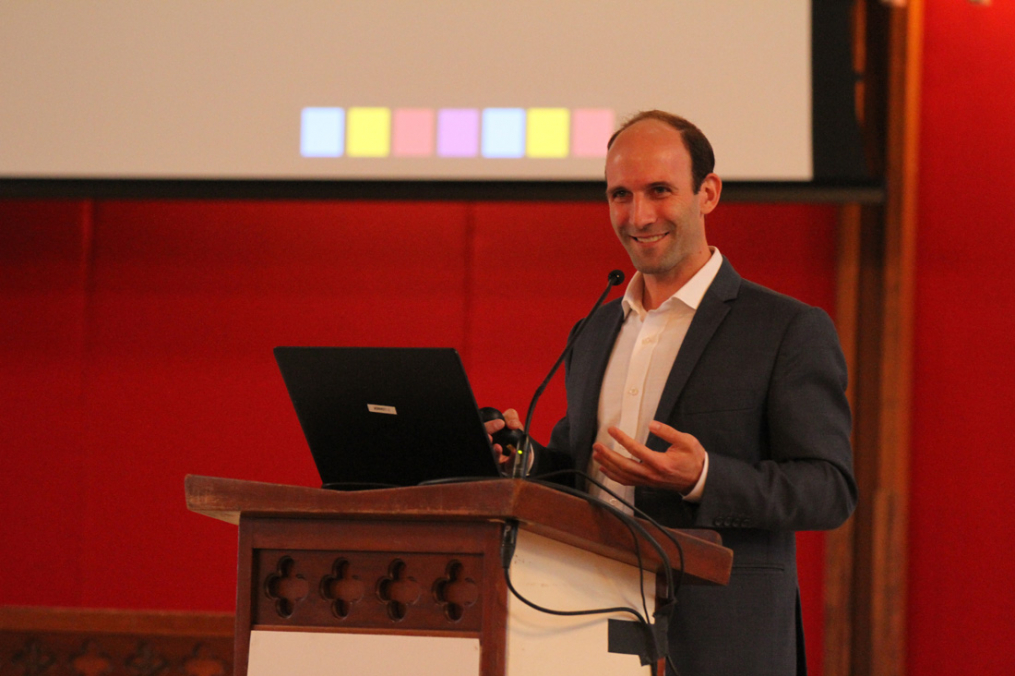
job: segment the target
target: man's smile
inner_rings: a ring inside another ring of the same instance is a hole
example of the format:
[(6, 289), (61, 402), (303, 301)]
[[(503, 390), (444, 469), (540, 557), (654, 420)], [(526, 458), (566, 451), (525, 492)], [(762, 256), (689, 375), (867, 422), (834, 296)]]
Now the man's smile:
[(635, 240), (636, 242), (643, 243), (653, 243), (658, 241), (665, 237), (668, 233), (663, 232), (659, 234), (647, 235), (638, 236), (630, 235), (631, 239)]

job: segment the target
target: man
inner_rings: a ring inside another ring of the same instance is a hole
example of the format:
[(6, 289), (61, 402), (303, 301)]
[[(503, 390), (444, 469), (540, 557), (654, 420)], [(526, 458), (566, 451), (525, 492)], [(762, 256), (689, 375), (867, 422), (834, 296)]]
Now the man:
[[(834, 328), (825, 312), (742, 279), (706, 238), (705, 218), (718, 204), (721, 191), (710, 143), (692, 123), (659, 110), (635, 116), (611, 138), (606, 161), (607, 195), (613, 227), (637, 270), (623, 297), (598, 309), (576, 341), (566, 372), (568, 414), (555, 427), (548, 445), (537, 450), (534, 473), (568, 467), (582, 470), (635, 500), (637, 506), (668, 526), (715, 528), (735, 554), (730, 584), (722, 588), (684, 586), (670, 632), (671, 655), (681, 674), (805, 674), (794, 531), (835, 528), (849, 518), (858, 496), (852, 470), (845, 364)], [(508, 427), (522, 427), (514, 410), (505, 412)], [(499, 421), (487, 425), (492, 433), (505, 425)]]

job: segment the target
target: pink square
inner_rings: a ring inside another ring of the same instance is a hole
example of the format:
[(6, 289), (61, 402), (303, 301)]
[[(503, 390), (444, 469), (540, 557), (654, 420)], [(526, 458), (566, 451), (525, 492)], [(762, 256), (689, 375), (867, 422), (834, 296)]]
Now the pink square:
[(397, 156), (431, 156), (434, 152), (434, 143), (435, 115), (433, 109), (395, 109), (393, 119), (392, 155)]
[(614, 130), (615, 116), (612, 109), (574, 109), (572, 113), (572, 156), (599, 158), (606, 157), (607, 143)]

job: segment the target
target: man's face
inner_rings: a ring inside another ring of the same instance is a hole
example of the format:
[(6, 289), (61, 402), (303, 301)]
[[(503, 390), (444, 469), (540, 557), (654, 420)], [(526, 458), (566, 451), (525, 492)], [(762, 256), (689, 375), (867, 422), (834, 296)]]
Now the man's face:
[[(634, 124), (619, 135), (607, 154), (606, 167), (607, 195), (613, 227), (636, 269), (646, 275), (665, 281), (680, 278), (708, 250), (705, 238), (704, 217), (716, 204), (708, 195), (714, 174), (710, 176), (697, 194), (693, 192), (690, 154), (686, 149), (680, 132), (664, 122), (648, 119)], [(692, 275), (700, 265), (691, 270)]]

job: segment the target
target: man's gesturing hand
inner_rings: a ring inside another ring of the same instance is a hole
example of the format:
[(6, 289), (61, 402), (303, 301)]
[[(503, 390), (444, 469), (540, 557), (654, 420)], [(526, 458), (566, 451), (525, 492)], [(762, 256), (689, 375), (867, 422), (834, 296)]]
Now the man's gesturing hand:
[(694, 487), (701, 475), (706, 455), (705, 450), (696, 438), (657, 421), (649, 423), (649, 431), (671, 444), (665, 453), (658, 453), (639, 443), (618, 428), (613, 426), (608, 429), (609, 434), (631, 454), (632, 458), (628, 458), (597, 442), (593, 447), (593, 457), (601, 466), (604, 473), (611, 479), (623, 485), (636, 486), (647, 486), (670, 489), (686, 494)]

